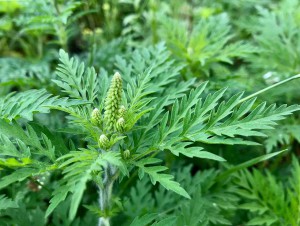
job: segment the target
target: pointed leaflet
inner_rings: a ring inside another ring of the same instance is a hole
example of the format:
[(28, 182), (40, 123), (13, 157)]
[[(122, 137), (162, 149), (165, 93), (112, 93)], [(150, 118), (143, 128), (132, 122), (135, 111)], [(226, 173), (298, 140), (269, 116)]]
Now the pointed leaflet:
[(22, 92), (18, 92), (17, 94), (10, 94), (3, 98), (0, 98), (0, 118), (6, 119), (11, 121), (20, 117), (32, 121), (34, 113), (49, 113), (50, 107), (59, 106), (63, 106), (65, 107), (77, 105), (81, 105), (86, 103), (85, 101), (77, 100), (73, 100), (66, 98), (60, 98), (56, 96), (53, 96), (43, 89), (39, 90), (30, 90)]
[(167, 149), (171, 151), (174, 155), (179, 156), (179, 154), (185, 155), (186, 156), (190, 158), (196, 157), (199, 158), (203, 158), (210, 159), (218, 161), (226, 161), (226, 160), (219, 156), (215, 155), (215, 154), (204, 151), (200, 151), (204, 148), (200, 147), (186, 147), (193, 143), (191, 142), (187, 142), (183, 143), (179, 143), (175, 145), (170, 146), (166, 146), (165, 149)]
[(183, 196), (187, 198), (190, 198), (189, 194), (181, 187), (179, 183), (173, 180), (174, 176), (173, 175), (161, 173), (161, 172), (166, 170), (169, 168), (162, 166), (145, 166), (147, 165), (157, 163), (161, 161), (161, 160), (153, 158), (147, 158), (149, 159), (144, 159), (134, 163), (136, 166), (140, 168), (139, 170), (139, 174), (140, 180), (146, 172), (150, 177), (152, 183), (154, 184), (158, 181), (162, 186), (168, 190), (171, 190), (178, 194)]
[(12, 199), (5, 197), (7, 196), (1, 195), (0, 196), (0, 210), (4, 210), (10, 208), (17, 208), (19, 207), (16, 201), (13, 201)]
[(68, 193), (72, 193), (70, 208), (69, 213), (69, 217), (72, 221), (75, 217), (84, 192), (86, 188), (86, 183), (92, 179), (92, 172), (102, 172), (103, 168), (107, 166), (108, 163), (116, 166), (120, 169), (123, 174), (127, 175), (128, 171), (121, 159), (120, 153), (108, 152), (101, 154), (95, 149), (91, 148), (92, 149), (81, 149), (81, 151), (74, 151), (59, 158), (57, 161), (65, 161), (60, 164), (60, 168), (64, 168), (64, 177), (61, 182), (59, 187), (54, 191), (53, 196), (50, 201), (50, 203), (45, 216), (49, 216), (52, 212), (60, 203), (66, 199)]

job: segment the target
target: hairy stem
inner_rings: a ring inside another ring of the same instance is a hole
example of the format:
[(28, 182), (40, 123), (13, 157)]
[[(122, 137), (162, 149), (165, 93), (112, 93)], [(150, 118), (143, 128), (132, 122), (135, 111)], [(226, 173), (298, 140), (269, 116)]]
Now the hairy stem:
[(106, 216), (106, 213), (110, 206), (110, 202), (112, 193), (113, 184), (116, 178), (114, 175), (115, 175), (115, 171), (116, 171), (114, 167), (110, 165), (109, 164), (105, 170), (104, 175), (103, 182), (102, 186), (98, 186), (99, 192), (99, 201), (98, 199), (100, 210), (101, 208), (102, 213), (105, 215), (99, 218), (98, 226), (110, 226), (109, 220), (110, 220), (108, 216)]

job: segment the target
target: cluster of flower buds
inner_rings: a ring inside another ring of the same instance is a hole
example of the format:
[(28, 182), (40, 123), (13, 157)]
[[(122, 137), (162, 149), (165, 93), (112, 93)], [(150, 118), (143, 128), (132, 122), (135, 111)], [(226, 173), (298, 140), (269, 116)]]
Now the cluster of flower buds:
[(102, 134), (99, 139), (99, 144), (100, 148), (104, 149), (105, 150), (109, 149), (111, 146), (110, 142), (108, 138), (105, 134)]
[(125, 121), (123, 117), (122, 117), (120, 118), (119, 118), (116, 124), (116, 130), (119, 132), (123, 132), (125, 125)]
[(118, 112), (119, 112), (119, 116), (120, 118), (123, 117), (123, 119), (126, 113), (126, 109), (124, 105), (121, 105)]
[(92, 112), (91, 117), (91, 121), (93, 125), (97, 126), (101, 126), (102, 122), (102, 118), (101, 113), (98, 108), (95, 108)]
[(116, 124), (119, 117), (119, 111), (122, 98), (122, 81), (121, 76), (118, 72), (114, 74), (114, 75), (111, 82), (110, 88), (109, 88), (107, 96), (105, 100), (105, 106), (104, 119), (105, 125), (107, 130), (112, 131), (116, 128)]
[(124, 133), (126, 122), (126, 110), (125, 106), (121, 105), (122, 99), (122, 91), (123, 93), (122, 84), (122, 79), (120, 73), (116, 72), (111, 80), (111, 84), (107, 93), (104, 104), (104, 114), (103, 118), (99, 109), (95, 108), (91, 114), (91, 120), (92, 124), (101, 128), (105, 133), (100, 136), (99, 141), (99, 147), (107, 151), (117, 140), (114, 134), (116, 132)]
[(130, 158), (130, 149), (129, 151), (128, 149), (124, 151), (123, 154), (123, 158), (126, 159)]
[(119, 132), (124, 132), (125, 124), (125, 119), (126, 109), (123, 105), (119, 107), (118, 113), (119, 119), (117, 121), (116, 126), (116, 130)]
[(110, 87), (107, 94), (105, 101), (105, 108), (104, 117), (103, 119), (100, 110), (97, 108), (94, 109), (91, 115), (91, 121), (93, 125), (100, 127), (104, 124), (105, 128), (105, 131), (110, 132), (118, 131), (119, 132), (123, 132), (123, 129), (125, 125), (125, 121), (124, 117), (126, 112), (126, 108), (122, 105), (123, 106), (120, 106), (122, 99), (122, 81), (121, 76), (117, 71), (113, 76)]

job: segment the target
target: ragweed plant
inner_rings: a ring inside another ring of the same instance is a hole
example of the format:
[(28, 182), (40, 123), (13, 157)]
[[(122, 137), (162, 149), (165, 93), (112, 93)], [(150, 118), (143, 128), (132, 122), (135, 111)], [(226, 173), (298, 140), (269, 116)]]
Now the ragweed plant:
[[(245, 210), (248, 210), (247, 216), (244, 220), (250, 225), (287, 225), (296, 226), (300, 224), (300, 212), (299, 208), (300, 202), (299, 194), (300, 190), (300, 180), (299, 182), (300, 166), (298, 161), (293, 155), (292, 161), (289, 167), (289, 171), (287, 173), (288, 177), (285, 183), (272, 175), (269, 171), (263, 172), (256, 170), (252, 172), (248, 170), (241, 171), (236, 177), (236, 182), (237, 188), (235, 192), (244, 199), (238, 208)], [(263, 189), (267, 187), (269, 189)]]
[[(86, 189), (98, 194), (97, 207), (87, 205), (89, 209), (98, 214), (98, 226), (110, 225), (111, 220), (122, 208), (121, 201), (113, 195), (120, 183), (129, 182), (136, 174), (141, 181), (145, 176), (149, 177), (152, 184), (158, 183), (165, 189), (173, 192), (187, 199), (191, 199), (189, 192), (177, 182), (162, 161), (161, 154), (166, 153), (176, 156), (182, 155), (188, 158), (199, 158), (225, 162), (223, 157), (205, 150), (205, 145), (223, 144), (228, 145), (258, 145), (250, 137), (265, 137), (264, 130), (273, 128), (276, 122), (300, 109), (299, 105), (284, 105), (278, 106), (274, 104), (256, 103), (255, 94), (245, 98), (242, 93), (237, 93), (225, 101), (224, 96), (226, 88), (213, 93), (207, 92), (207, 81), (196, 85), (195, 80), (182, 81), (180, 73), (183, 66), (170, 58), (170, 54), (162, 43), (155, 46), (132, 51), (131, 58), (116, 57), (117, 72), (110, 79), (107, 72), (103, 69), (97, 74), (93, 67), (87, 67), (75, 58), (70, 58), (66, 52), (60, 50), (60, 63), (56, 69), (57, 78), (51, 81), (62, 90), (56, 96), (43, 89), (12, 93), (0, 99), (0, 161), (1, 171), (0, 190), (26, 183), (37, 183), (40, 189), (49, 193), (43, 196), (45, 201), (38, 213), (46, 223), (57, 225), (62, 214), (67, 208), (69, 217), (64, 222), (85, 222), (78, 211), (85, 204), (94, 204), (93, 200), (84, 198)], [(14, 213), (11, 209), (18, 208), (27, 210), (28, 200), (24, 199), (28, 194), (11, 194), (0, 196), (6, 223)], [(153, 218), (136, 216), (131, 225), (145, 225), (153, 223), (162, 225), (171, 219), (163, 219), (160, 223)], [(61, 122), (60, 127), (48, 128), (44, 125), (55, 115)], [(42, 183), (36, 178), (49, 173), (49, 178)], [(178, 223), (187, 222), (186, 218), (179, 218)], [(188, 207), (192, 209), (195, 203), (190, 203)], [(62, 111), (66, 117), (62, 120)], [(50, 175), (61, 175), (56, 177)]]

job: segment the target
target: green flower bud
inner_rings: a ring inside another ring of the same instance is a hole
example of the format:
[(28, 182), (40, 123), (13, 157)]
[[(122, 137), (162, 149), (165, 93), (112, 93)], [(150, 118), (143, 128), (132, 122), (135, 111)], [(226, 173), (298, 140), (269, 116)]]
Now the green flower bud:
[(96, 126), (100, 126), (102, 122), (102, 117), (100, 112), (98, 108), (95, 108), (92, 112), (91, 116), (91, 120), (92, 124)]
[(129, 151), (128, 149), (124, 151), (123, 154), (124, 159), (128, 159), (130, 156), (130, 149)]
[(111, 83), (107, 96), (105, 100), (105, 107), (104, 120), (106, 127), (107, 130), (111, 131), (115, 129), (116, 129), (116, 124), (117, 120), (119, 117), (119, 110), (122, 97), (122, 82), (121, 75), (117, 72), (116, 72), (113, 77)]
[(119, 118), (116, 124), (116, 130), (120, 132), (124, 132), (123, 131), (125, 125), (125, 121), (124, 118)]
[(119, 116), (120, 118), (124, 118), (126, 111), (126, 109), (124, 105), (121, 105), (119, 109)]
[(109, 147), (110, 149), (110, 143), (108, 137), (106, 135), (102, 134), (99, 139), (99, 144), (100, 148), (107, 150)]

